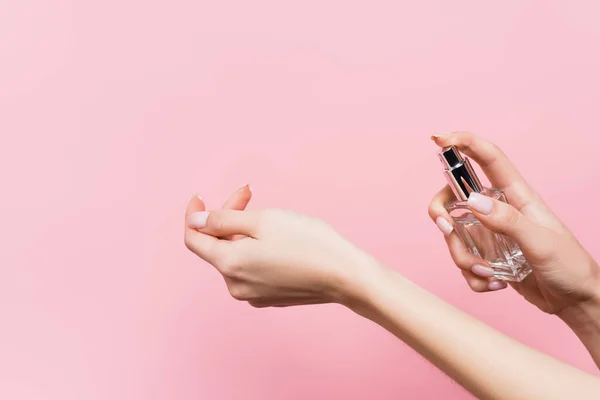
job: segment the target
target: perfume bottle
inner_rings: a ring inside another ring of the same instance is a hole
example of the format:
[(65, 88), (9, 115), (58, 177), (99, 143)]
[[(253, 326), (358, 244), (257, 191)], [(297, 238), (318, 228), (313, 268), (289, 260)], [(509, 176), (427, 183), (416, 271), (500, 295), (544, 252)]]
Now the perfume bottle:
[(444, 166), (447, 180), (457, 199), (446, 204), (446, 208), (453, 220), (455, 229), (458, 235), (472, 253), (488, 262), (494, 272), (494, 278), (499, 280), (520, 282), (530, 273), (531, 269), (517, 244), (509, 237), (493, 232), (481, 224), (476, 218), (468, 206), (467, 201), (471, 192), (477, 192), (503, 202), (507, 202), (506, 196), (501, 190), (483, 187), (472, 167), (468, 158), (464, 157), (455, 147), (451, 146), (443, 149), (439, 156)]

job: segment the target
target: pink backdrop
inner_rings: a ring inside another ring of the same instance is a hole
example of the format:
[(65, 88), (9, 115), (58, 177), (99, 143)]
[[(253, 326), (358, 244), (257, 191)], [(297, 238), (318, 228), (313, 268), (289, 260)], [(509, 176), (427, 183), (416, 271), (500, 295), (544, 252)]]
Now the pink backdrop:
[(470, 129), (500, 144), (597, 258), (600, 227), (597, 206), (599, 182), (600, 27), (598, 2), (507, 1), (496, 4), (478, 1), (361, 2), (335, 1), (271, 1), (11, 0), (0, 2), (0, 174), (2, 182), (0, 248), (0, 399), (323, 399), (470, 398), (465, 392), (389, 333), (337, 306), (258, 311), (229, 297), (218, 274), (185, 250), (182, 237), (183, 211), (190, 196), (198, 190), (214, 208), (240, 185), (251, 181), (256, 196), (252, 207), (282, 206), (321, 216), (367, 250), (439, 296), (522, 341), (590, 372), (595, 368), (578, 340), (556, 319), (538, 312), (509, 290), (480, 296), (470, 292), (447, 254), (441, 235), (427, 217), (427, 203), (444, 182), (429, 135), (442, 130)]

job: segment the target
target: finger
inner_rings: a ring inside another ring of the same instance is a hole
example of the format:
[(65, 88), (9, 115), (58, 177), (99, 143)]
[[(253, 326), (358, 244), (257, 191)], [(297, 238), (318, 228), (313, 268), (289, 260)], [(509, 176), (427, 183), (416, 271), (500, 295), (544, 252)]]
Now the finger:
[(198, 196), (194, 196), (189, 203), (186, 212), (186, 225), (184, 237), (185, 244), (188, 249), (204, 260), (214, 265), (223, 254), (225, 250), (222, 245), (227, 242), (221, 241), (214, 237), (200, 232), (189, 227), (187, 220), (193, 215), (204, 212), (205, 206), (203, 200)]
[(446, 240), (451, 257), (457, 267), (464, 271), (472, 272), (474, 266), (478, 265), (479, 266), (489, 267), (488, 263), (480, 257), (477, 256), (469, 251), (467, 247), (455, 231), (446, 238)]
[[(190, 200), (187, 207), (186, 212), (186, 220), (189, 215), (195, 212), (203, 211), (206, 209), (205, 204), (203, 200), (200, 196), (196, 194)], [(187, 228), (187, 223), (186, 225), (186, 230)]]
[(474, 266), (478, 266), (475, 270), (484, 277), (489, 277), (493, 275), (493, 270), (488, 266), (486, 261), (470, 252), (464, 243), (453, 229), (451, 222), (452, 219), (444, 206), (447, 202), (455, 198), (449, 186), (445, 186), (434, 198), (429, 207), (429, 215), (436, 223), (445, 236), (446, 241), (451, 256), (456, 265), (462, 270), (469, 271), (473, 271)]
[[(462, 270), (463, 274), (469, 277), (470, 285), (474, 291), (496, 290), (503, 288), (494, 280), (490, 281), (494, 274), (493, 270), (485, 260), (477, 256), (471, 252), (460, 238), (457, 232), (452, 230), (446, 235), (445, 226), (446, 222), (451, 220), (444, 206), (447, 202), (453, 199), (454, 196), (448, 185), (435, 196), (430, 206), (429, 211), (430, 217), (436, 221), (436, 223), (445, 234), (445, 239), (447, 243), (450, 254), (456, 266)], [(439, 219), (443, 219), (442, 223)]]
[(192, 230), (189, 226), (187, 222), (189, 217), (193, 214), (199, 212), (204, 212), (206, 208), (205, 204), (202, 198), (197, 194), (190, 199), (187, 207), (185, 215), (185, 237), (187, 242), (188, 233)]
[(222, 209), (243, 210), (246, 208), (250, 201), (252, 196), (252, 191), (250, 186), (247, 184), (240, 188), (223, 204)]
[[(222, 209), (243, 210), (246, 208), (250, 201), (252, 196), (252, 191), (250, 185), (247, 184), (240, 188), (226, 201), (222, 207)], [(238, 235), (224, 237), (223, 239), (228, 240), (236, 240), (242, 237)]]
[(503, 281), (497, 280), (489, 280), (485, 278), (480, 277), (468, 271), (462, 271), (463, 276), (471, 289), (475, 292), (480, 293), (484, 292), (501, 290), (507, 288), (507, 283)]
[(223, 210), (219, 210), (210, 212), (203, 211), (190, 214), (187, 221), (190, 228), (196, 229), (213, 236), (220, 237), (238, 234), (255, 237), (258, 229), (259, 213), (255, 211)]
[(510, 204), (496, 200), (478, 193), (472, 193), (468, 200), (468, 204), (477, 219), (486, 227), (494, 232), (503, 234), (515, 240), (520, 247), (527, 255), (535, 258), (536, 260), (541, 261), (552, 252), (554, 241), (551, 231), (535, 223)]
[(196, 230), (191, 229), (186, 232), (185, 243), (187, 248), (202, 259), (215, 267), (223, 275), (233, 268), (223, 261), (233, 258), (231, 255), (232, 245), (234, 242), (223, 240), (205, 233), (200, 232)]
[(441, 147), (448, 147), (454, 145), (462, 152), (471, 158), (479, 164), (494, 186), (498, 188), (504, 188), (509, 186), (516, 181), (524, 181), (524, 179), (513, 164), (506, 156), (499, 147), (484, 139), (467, 132), (460, 131), (442, 135), (435, 135), (431, 138)]
[(430, 203), (428, 211), (430, 217), (436, 224), (442, 233), (446, 236), (450, 235), (454, 229), (453, 226), (452, 220), (444, 205), (455, 198), (455, 197), (450, 187), (447, 184), (443, 189), (439, 191)]
[(476, 136), (468, 132), (453, 132), (453, 133), (441, 135), (434, 135), (432, 138), (436, 144), (442, 147), (456, 146), (460, 151), (470, 157), (480, 165), (483, 171), (490, 181), (493, 187), (505, 190), (511, 188), (511, 201), (516, 207), (521, 208), (536, 197), (536, 193), (529, 185), (513, 164), (499, 147), (484, 139)]
[(470, 288), (475, 292), (479, 293), (488, 291), (489, 280), (475, 275), (469, 271), (465, 271), (461, 271), (461, 272), (465, 280)]
[(472, 290), (479, 292), (490, 290), (498, 290), (507, 286), (503, 283), (492, 283), (498, 281), (493, 279), (494, 271), (485, 260), (477, 256), (470, 252), (464, 243), (455, 232), (448, 237), (446, 239), (451, 256), (456, 265), (460, 268), (462, 273)]

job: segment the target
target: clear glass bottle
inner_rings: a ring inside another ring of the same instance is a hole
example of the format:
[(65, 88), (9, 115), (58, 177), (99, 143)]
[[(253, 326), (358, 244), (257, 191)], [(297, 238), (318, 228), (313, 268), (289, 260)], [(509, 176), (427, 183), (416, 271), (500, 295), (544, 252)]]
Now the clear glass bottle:
[(506, 196), (501, 190), (483, 187), (473, 169), (468, 158), (459, 153), (455, 147), (451, 146), (443, 149), (439, 156), (444, 166), (447, 179), (449, 184), (457, 198), (445, 205), (446, 208), (453, 220), (456, 232), (461, 239), (472, 253), (488, 262), (490, 266), (494, 271), (494, 278), (499, 280), (519, 282), (529, 275), (531, 269), (517, 244), (509, 237), (493, 232), (481, 224), (475, 217), (467, 203), (470, 193), (477, 192), (503, 202), (507, 202)]

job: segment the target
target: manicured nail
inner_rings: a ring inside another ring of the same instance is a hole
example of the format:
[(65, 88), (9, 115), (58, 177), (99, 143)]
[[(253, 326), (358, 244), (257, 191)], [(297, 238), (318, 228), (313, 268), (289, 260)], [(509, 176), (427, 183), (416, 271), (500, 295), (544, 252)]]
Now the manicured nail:
[(503, 281), (491, 281), (488, 285), (488, 289), (491, 291), (495, 291), (499, 290), (504, 289), (507, 287), (507, 283)]
[(201, 229), (205, 227), (208, 218), (210, 213), (205, 211), (201, 211), (203, 212), (196, 212), (189, 215), (187, 223), (188, 223), (188, 227), (195, 229)]
[(252, 188), (250, 184), (245, 184), (244, 187), (247, 187), (250, 192), (252, 192)]
[(492, 200), (488, 197), (476, 192), (472, 192), (468, 199), (468, 205), (474, 210), (480, 213), (485, 215), (489, 215), (493, 210), (493, 204)]
[(490, 268), (479, 264), (475, 264), (471, 269), (474, 274), (479, 276), (488, 278), (493, 276), (494, 275), (494, 271)]
[(202, 201), (204, 201), (202, 197), (197, 193), (196, 192), (196, 197)]
[(452, 225), (448, 220), (441, 216), (440, 216), (436, 218), (436, 224), (442, 233), (447, 236), (451, 234), (453, 230), (454, 229)]

